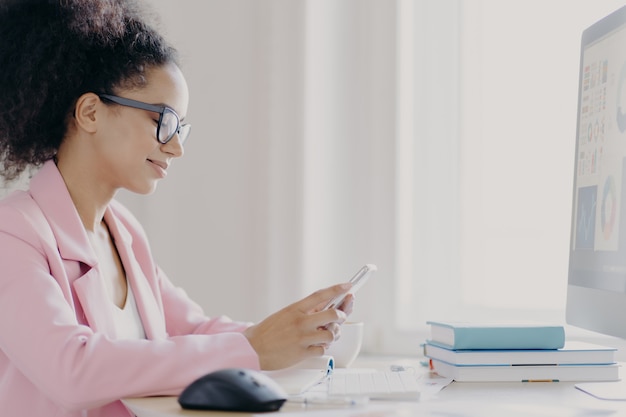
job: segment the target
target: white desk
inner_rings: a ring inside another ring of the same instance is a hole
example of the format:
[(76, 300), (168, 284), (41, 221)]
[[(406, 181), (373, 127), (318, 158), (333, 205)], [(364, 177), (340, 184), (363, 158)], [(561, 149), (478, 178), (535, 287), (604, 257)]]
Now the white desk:
[[(423, 398), (418, 402), (398, 402), (372, 401), (365, 407), (337, 408), (320, 405), (306, 408), (297, 404), (286, 403), (278, 413), (286, 417), (292, 415), (305, 415), (366, 417), (407, 417), (418, 416), (459, 417), (539, 417), (626, 416), (626, 401), (605, 401), (597, 399), (575, 388), (573, 383), (564, 382), (552, 383), (460, 383), (454, 382), (432, 397)], [(255, 415), (244, 413), (196, 411), (182, 410), (175, 397), (144, 398), (128, 399), (124, 402), (140, 417), (204, 416), (213, 417)], [(418, 359), (402, 360), (377, 359), (376, 364), (411, 364), (418, 363)], [(371, 367), (372, 360), (360, 359), (358, 366)], [(267, 416), (273, 413), (262, 413), (256, 415)]]

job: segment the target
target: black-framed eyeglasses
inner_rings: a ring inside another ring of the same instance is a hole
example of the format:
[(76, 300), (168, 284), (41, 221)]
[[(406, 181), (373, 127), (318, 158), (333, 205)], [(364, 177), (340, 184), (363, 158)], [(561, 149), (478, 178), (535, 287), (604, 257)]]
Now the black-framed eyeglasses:
[(156, 138), (160, 143), (165, 144), (169, 142), (177, 133), (182, 146), (190, 134), (191, 124), (181, 124), (178, 114), (170, 107), (163, 105), (150, 104), (127, 98), (106, 94), (99, 94), (100, 98), (123, 106), (145, 110), (157, 113), (159, 113), (159, 118), (156, 133)]

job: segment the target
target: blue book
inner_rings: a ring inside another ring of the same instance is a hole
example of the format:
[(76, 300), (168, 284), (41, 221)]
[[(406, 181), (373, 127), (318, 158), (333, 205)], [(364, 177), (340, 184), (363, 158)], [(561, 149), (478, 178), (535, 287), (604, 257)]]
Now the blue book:
[(431, 331), (429, 343), (451, 349), (559, 349), (564, 347), (565, 341), (564, 327), (559, 325), (548, 325), (529, 323), (498, 323), (464, 322), (446, 322), (428, 321)]

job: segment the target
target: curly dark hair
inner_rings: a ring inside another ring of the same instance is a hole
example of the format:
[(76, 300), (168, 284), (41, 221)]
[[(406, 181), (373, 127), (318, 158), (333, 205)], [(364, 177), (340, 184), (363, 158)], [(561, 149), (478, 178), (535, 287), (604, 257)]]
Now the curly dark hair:
[(0, 174), (8, 181), (13, 180), (28, 168), (38, 166), (55, 155), (67, 129), (67, 119), (71, 117), (76, 100), (85, 92), (112, 93), (117, 89), (145, 86), (145, 72), (149, 68), (171, 62), (177, 63), (177, 54), (149, 22), (150, 15), (134, 0), (0, 0), (0, 124)]

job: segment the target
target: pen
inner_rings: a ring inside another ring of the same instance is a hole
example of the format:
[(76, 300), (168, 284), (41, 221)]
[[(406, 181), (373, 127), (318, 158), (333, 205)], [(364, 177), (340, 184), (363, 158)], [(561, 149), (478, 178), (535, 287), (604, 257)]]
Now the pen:
[(357, 396), (353, 397), (343, 396), (316, 396), (314, 397), (290, 397), (287, 402), (300, 403), (306, 406), (311, 405), (347, 406), (357, 406), (366, 405), (369, 401), (369, 397), (365, 396)]

